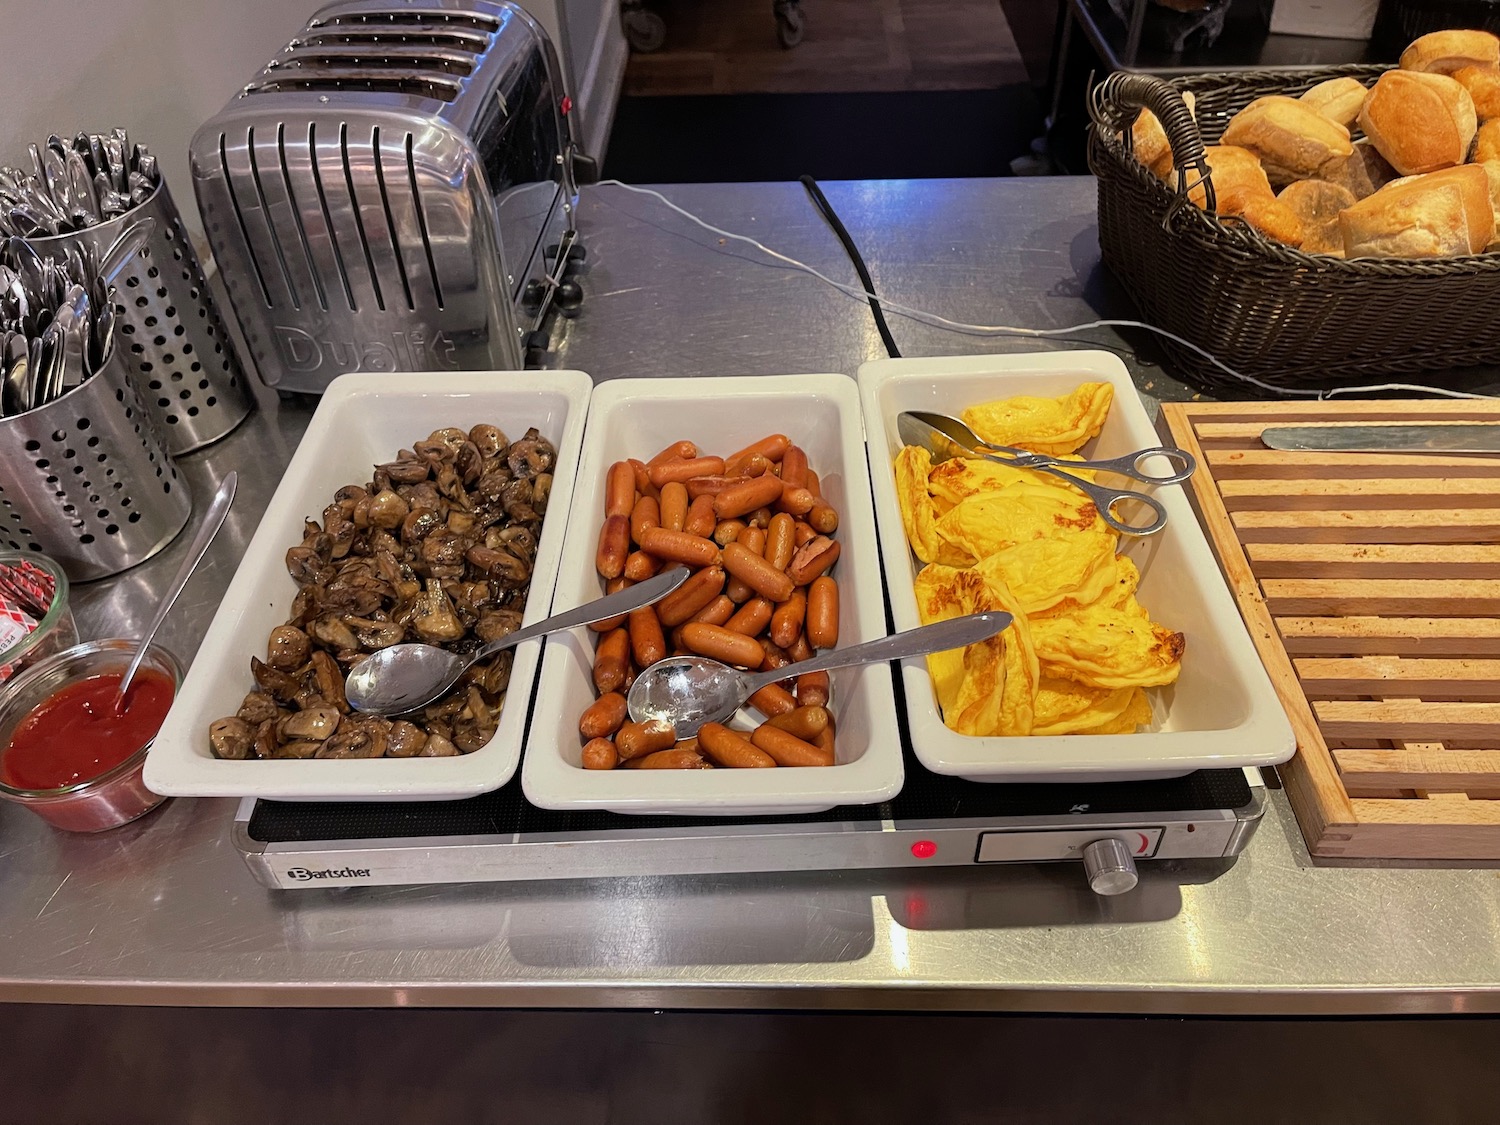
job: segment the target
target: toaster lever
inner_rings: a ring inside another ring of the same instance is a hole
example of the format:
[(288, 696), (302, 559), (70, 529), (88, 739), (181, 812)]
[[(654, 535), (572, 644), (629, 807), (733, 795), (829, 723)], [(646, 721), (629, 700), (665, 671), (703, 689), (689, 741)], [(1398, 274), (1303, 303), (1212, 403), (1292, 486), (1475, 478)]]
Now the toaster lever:
[(551, 341), (549, 332), (543, 329), (534, 329), (523, 336), (524, 364), (525, 368), (539, 368), (544, 365)]
[(547, 296), (548, 282), (542, 278), (533, 278), (528, 280), (522, 292), (521, 303), (527, 313), (534, 316), (540, 312)]
[(572, 153), (571, 165), (574, 183), (580, 185), (597, 183), (599, 179), (599, 167), (597, 159), (582, 152), (575, 148)]
[(554, 304), (557, 308), (561, 316), (568, 318), (577, 316), (584, 298), (584, 291), (577, 281), (569, 279), (560, 283), (554, 295)]

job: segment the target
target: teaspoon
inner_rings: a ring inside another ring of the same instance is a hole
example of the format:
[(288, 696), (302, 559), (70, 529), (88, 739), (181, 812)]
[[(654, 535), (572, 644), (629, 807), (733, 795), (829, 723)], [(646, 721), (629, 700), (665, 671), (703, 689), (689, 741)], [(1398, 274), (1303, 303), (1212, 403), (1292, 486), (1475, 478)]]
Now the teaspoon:
[(226, 519), (235, 495), (237, 484), (237, 472), (231, 470), (224, 478), (206, 512), (204, 518), (168, 591), (159, 604), (156, 613), (141, 639), (130, 663), (121, 679), (114, 701), (115, 714), (121, 713), (131, 683), (146, 654), (152, 640), (164, 622), (177, 598), (190, 579)]

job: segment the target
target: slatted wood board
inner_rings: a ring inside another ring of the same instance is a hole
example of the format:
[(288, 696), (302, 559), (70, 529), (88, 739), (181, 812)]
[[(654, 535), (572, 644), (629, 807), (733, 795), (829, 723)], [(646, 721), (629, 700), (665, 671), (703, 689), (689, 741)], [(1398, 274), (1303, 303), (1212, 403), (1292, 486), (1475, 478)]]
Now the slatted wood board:
[(1500, 403), (1383, 401), (1307, 403), (1178, 403), (1162, 405), (1162, 432), (1200, 459), (1190, 494), (1297, 735), (1298, 754), (1279, 770), (1312, 855), (1329, 858), (1500, 859), (1500, 457), (1274, 451), (1260, 441), (1261, 430), (1272, 425), (1500, 421)]

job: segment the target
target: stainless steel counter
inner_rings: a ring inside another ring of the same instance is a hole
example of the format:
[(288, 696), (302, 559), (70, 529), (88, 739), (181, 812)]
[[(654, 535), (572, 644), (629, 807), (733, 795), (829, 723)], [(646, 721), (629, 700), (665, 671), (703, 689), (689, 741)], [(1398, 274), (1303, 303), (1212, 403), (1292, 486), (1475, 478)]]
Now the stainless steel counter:
[[(0, 806), (0, 999), (154, 1004), (864, 1008), (1253, 1013), (1395, 1013), (1500, 1011), (1500, 871), (1312, 867), (1285, 799), (1275, 792), (1267, 820), (1245, 855), (1233, 863), (1145, 863), (1139, 889), (1118, 899), (1095, 898), (1073, 866), (276, 892), (255, 885), (227, 838), (234, 802), (177, 800), (135, 825), (94, 838), (55, 833), (17, 806)], [(556, 363), (604, 377), (852, 370), (883, 352), (865, 306), (693, 227), (652, 201), (606, 186), (588, 191), (581, 214), (591, 263), (583, 315), (564, 329)], [(1130, 312), (1098, 266), (1092, 180), (832, 184), (827, 187), (886, 295), (960, 319), (1056, 326)], [(267, 397), (264, 410), (227, 440), (183, 462), (197, 496), (206, 497), (219, 473), (240, 470), (240, 499), (207, 563), (184, 596), (163, 641), (190, 657), (310, 414)], [(840, 249), (794, 185), (709, 185), (669, 189), (673, 198), (726, 228), (750, 233), (838, 278), (854, 278)], [(87, 635), (128, 635), (141, 626), (184, 543), (131, 573), (75, 592), (80, 626)], [(908, 355), (1002, 350), (1007, 344), (939, 332), (893, 317), (893, 332)], [(1182, 397), (1183, 388), (1131, 359), (1139, 384), (1158, 397)]]

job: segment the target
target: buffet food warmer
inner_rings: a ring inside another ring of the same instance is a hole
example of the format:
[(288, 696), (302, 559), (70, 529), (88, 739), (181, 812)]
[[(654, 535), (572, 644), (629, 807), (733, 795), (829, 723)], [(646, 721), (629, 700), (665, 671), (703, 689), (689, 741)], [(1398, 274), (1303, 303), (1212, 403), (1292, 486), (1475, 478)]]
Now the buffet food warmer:
[(902, 793), (887, 803), (775, 818), (633, 816), (597, 811), (547, 811), (526, 802), (518, 780), (481, 797), (445, 802), (365, 803), (242, 801), (233, 824), (233, 841), (255, 876), (264, 885), (286, 889), (452, 882), (548, 880), (627, 876), (980, 865), (1011, 862), (1081, 861), (1092, 889), (1107, 896), (1135, 888), (1137, 861), (1236, 857), (1249, 843), (1265, 811), (1265, 789), (1256, 769), (1202, 770), (1177, 779), (1093, 785), (989, 785), (930, 773), (908, 756)]
[[(1137, 861), (1232, 858), (1246, 847), (1265, 810), (1265, 790), (1253, 766), (1285, 759), (1291, 736), (1257, 661), (1241, 659), (1248, 644), (1238, 619), (1217, 624), (1221, 587), (1184, 496), (1163, 494), (1178, 529), (1170, 539), (1120, 549), (1139, 556), (1156, 605), (1166, 605), (1162, 582), (1175, 591), (1174, 613), (1194, 630), (1195, 665), (1183, 677), (1149, 735), (1127, 738), (978, 739), (1001, 744), (1003, 766), (978, 769), (941, 751), (924, 664), (916, 662), (908, 692), (895, 691), (889, 716), (861, 725), (853, 708), (843, 718), (865, 760), (896, 759), (904, 784), (863, 801), (830, 799), (839, 771), (723, 772), (723, 791), (673, 783), (710, 780), (650, 771), (597, 771), (578, 768), (576, 716), (593, 696), (583, 690), (592, 645), (570, 634), (546, 642), (537, 687), (524, 686), (526, 707), (511, 711), (527, 748), (522, 774), (484, 792), (472, 788), (412, 801), (399, 791), (370, 789), (363, 795), (271, 787), (243, 797), (233, 825), (233, 842), (260, 883), (279, 888), (840, 870), (1068, 860), (1082, 864), (1092, 890), (1115, 895), (1135, 887)], [(764, 410), (780, 393), (801, 410), (852, 411), (848, 426), (810, 426), (809, 433), (852, 436), (855, 453), (818, 449), (850, 517), (846, 532), (858, 544), (860, 525), (896, 502), (877, 486), (875, 511), (849, 503), (863, 491), (865, 441), (880, 472), (889, 473), (890, 418), (906, 406), (903, 388), (920, 384), (942, 404), (1024, 388), (1055, 394), (1090, 374), (1124, 392), (1101, 449), (1116, 441), (1137, 446), (1151, 433), (1122, 368), (1108, 356), (1077, 354), (1020, 358), (968, 357), (867, 365), (856, 382), (831, 376), (793, 376), (607, 384), (591, 396), (588, 431), (606, 436), (584, 450), (558, 570), (555, 610), (596, 596), (594, 545), (603, 508), (603, 465), (625, 454), (607, 441), (653, 443), (663, 432), (697, 432), (706, 424), (700, 402), (713, 401), (726, 433), (737, 428), (736, 396), (753, 395)], [(861, 604), (884, 609), (877, 556), (884, 560), (887, 591), (909, 561), (896, 516), (897, 535), (876, 552), (873, 535), (855, 556), (872, 582)], [(791, 796), (749, 782), (806, 778)], [(232, 701), (180, 716), (197, 735), (210, 713)], [(622, 403), (639, 412), (632, 425), (614, 424)], [(214, 677), (212, 690), (232, 697), (239, 688)], [(260, 768), (294, 771), (302, 762), (265, 762)], [(561, 699), (555, 685), (575, 681), (580, 689)], [(190, 733), (178, 749), (201, 755)], [(247, 763), (203, 763), (222, 773)], [(862, 589), (852, 569), (844, 581), (852, 593)], [(994, 768), (1008, 771), (1006, 784), (993, 784)], [(411, 763), (373, 762), (393, 772)], [(204, 646), (214, 653), (217, 624)]]

